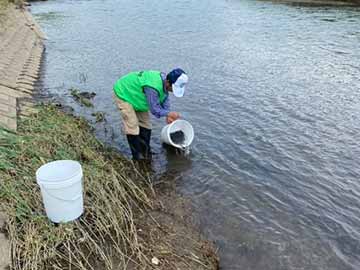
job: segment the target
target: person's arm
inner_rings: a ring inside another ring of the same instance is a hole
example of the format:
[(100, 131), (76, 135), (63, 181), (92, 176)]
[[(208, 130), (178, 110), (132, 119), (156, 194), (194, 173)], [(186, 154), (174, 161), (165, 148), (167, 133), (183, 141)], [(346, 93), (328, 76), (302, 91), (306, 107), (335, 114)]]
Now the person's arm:
[(168, 110), (170, 111), (167, 116), (166, 122), (169, 124), (176, 120), (180, 118), (180, 114), (176, 112), (171, 112), (170, 109), (170, 105), (169, 96), (168, 94), (161, 106), (166, 110)]
[(162, 104), (161, 107), (162, 105), (163, 109), (170, 111), (170, 102), (169, 93), (165, 98), (165, 99)]
[[(164, 101), (163, 106), (159, 103), (159, 99), (157, 91), (152, 88), (148, 87), (144, 87), (144, 92), (146, 96), (149, 107), (152, 114), (157, 118), (163, 117), (168, 115), (170, 112), (170, 104), (168, 98)], [(166, 103), (167, 101), (167, 105)]]

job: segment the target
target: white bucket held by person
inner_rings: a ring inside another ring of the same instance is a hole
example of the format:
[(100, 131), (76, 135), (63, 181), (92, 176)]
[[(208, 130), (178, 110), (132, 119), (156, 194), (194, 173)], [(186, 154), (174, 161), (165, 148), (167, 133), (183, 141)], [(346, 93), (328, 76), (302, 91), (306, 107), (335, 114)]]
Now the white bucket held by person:
[(56, 223), (72, 221), (79, 217), (83, 212), (83, 199), (82, 180), (83, 174), (81, 166), (77, 161), (67, 160), (58, 160), (46, 164), (40, 167), (36, 172), (36, 176), (37, 182), (40, 187), (46, 214), (50, 220)]
[(168, 125), (164, 126), (161, 132), (161, 141), (174, 147), (182, 149), (187, 149), (191, 144), (194, 138), (194, 131), (192, 126), (188, 121), (180, 119), (175, 121)]

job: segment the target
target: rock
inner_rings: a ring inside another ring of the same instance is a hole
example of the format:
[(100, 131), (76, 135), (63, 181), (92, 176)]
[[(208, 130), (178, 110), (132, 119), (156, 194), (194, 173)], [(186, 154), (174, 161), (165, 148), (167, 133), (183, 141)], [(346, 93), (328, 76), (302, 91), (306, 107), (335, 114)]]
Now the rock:
[(75, 88), (71, 88), (70, 91), (72, 96), (76, 98), (82, 98), (80, 97), (84, 98), (91, 99), (95, 97), (96, 95), (96, 93), (94, 92), (89, 92), (83, 91), (85, 92), (80, 92), (80, 90)]
[(75, 88), (71, 88), (70, 91), (71, 94), (76, 101), (82, 105), (83, 105), (87, 107), (93, 107), (93, 105), (91, 101), (89, 100), (92, 98), (96, 95), (96, 93), (82, 92)]
[(84, 98), (91, 99), (95, 97), (96, 95), (96, 93), (94, 92), (80, 92), (79, 95)]
[(93, 107), (93, 105), (91, 101), (89, 99), (85, 98), (80, 98), (79, 102), (83, 105), (87, 107)]
[(5, 214), (2, 212), (0, 212), (0, 229), (4, 227), (6, 219), (7, 219)]
[[(0, 270), (7, 269), (9, 269), (8, 268), (10, 264), (10, 246), (9, 241), (6, 236), (5, 234), (0, 232)], [(2, 230), (5, 225), (6, 220), (6, 216), (4, 213), (0, 212), (0, 231), (2, 231)]]
[(73, 114), (74, 110), (71, 106), (66, 106), (68, 105), (62, 107), (62, 111), (66, 113), (67, 114)]
[(10, 246), (9, 241), (4, 234), (0, 233), (0, 270), (7, 269), (9, 269), (10, 261)]
[(152, 260), (152, 264), (157, 265), (155, 266), (159, 265), (160, 262), (158, 258), (157, 257), (153, 257)]
[(92, 116), (96, 117), (96, 123), (105, 121), (106, 122), (105, 114), (106, 113), (102, 112), (98, 111), (100, 112), (92, 113)]

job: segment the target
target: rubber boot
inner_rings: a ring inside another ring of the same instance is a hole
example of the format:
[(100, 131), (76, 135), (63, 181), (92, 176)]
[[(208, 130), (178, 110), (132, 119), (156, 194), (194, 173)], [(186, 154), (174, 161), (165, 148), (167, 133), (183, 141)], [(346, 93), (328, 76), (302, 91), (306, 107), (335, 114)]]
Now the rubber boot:
[(151, 129), (143, 128), (145, 127), (140, 127), (140, 135), (139, 133), (140, 139), (141, 149), (143, 154), (146, 159), (151, 159), (151, 149), (150, 145), (151, 133)]
[(141, 153), (141, 149), (140, 136), (138, 135), (127, 135), (127, 138), (130, 148), (133, 158), (133, 160), (140, 160)]

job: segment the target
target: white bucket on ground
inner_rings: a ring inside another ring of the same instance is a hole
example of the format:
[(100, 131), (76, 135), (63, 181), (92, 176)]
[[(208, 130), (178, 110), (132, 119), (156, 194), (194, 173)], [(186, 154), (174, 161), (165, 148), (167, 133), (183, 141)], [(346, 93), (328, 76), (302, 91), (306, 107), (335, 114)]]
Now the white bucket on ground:
[[(167, 144), (174, 146), (174, 147), (183, 149), (189, 147), (191, 144), (194, 138), (194, 132), (193, 128), (191, 124), (185, 120), (177, 120), (165, 126), (164, 126), (161, 132), (161, 141)], [(177, 131), (181, 131), (184, 133), (185, 139), (183, 144), (175, 144), (171, 139), (170, 134)]]
[(78, 162), (70, 160), (60, 160), (58, 161), (50, 162), (40, 167), (36, 172), (36, 176), (37, 182), (41, 188), (41, 192), (46, 213), (50, 220), (57, 223), (71, 221), (79, 217), (83, 212), (82, 176), (83, 176), (81, 165)]

